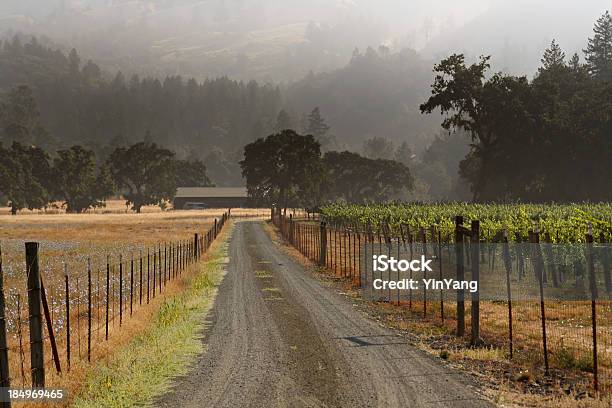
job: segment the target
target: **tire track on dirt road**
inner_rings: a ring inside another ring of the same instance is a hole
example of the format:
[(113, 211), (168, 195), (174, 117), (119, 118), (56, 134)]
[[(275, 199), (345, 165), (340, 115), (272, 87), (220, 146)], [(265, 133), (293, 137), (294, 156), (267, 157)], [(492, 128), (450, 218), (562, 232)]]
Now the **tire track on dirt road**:
[(203, 336), (206, 351), (194, 361), (187, 375), (177, 379), (171, 391), (155, 402), (154, 406), (173, 407), (390, 407), (485, 407), (492, 406), (480, 396), (476, 387), (468, 381), (466, 376), (443, 365), (440, 361), (409, 345), (393, 331), (368, 318), (358, 311), (342, 296), (319, 282), (303, 266), (281, 251), (264, 230), (263, 222), (236, 222), (230, 243), (228, 271), (220, 287)]

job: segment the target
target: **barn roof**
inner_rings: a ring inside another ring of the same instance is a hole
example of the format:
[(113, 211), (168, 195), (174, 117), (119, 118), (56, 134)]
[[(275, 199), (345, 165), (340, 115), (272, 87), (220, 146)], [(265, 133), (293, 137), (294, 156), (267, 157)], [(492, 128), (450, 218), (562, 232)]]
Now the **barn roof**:
[(247, 187), (178, 187), (175, 197), (178, 198), (211, 198), (215, 197), (226, 198), (247, 198)]

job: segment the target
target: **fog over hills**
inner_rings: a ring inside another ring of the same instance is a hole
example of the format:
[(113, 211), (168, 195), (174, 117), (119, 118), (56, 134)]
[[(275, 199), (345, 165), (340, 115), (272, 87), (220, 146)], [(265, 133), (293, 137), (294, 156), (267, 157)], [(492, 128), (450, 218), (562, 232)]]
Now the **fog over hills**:
[[(16, 85), (29, 84), (39, 105), (44, 127), (50, 132), (49, 146), (66, 146), (75, 142), (93, 146), (102, 154), (109, 145), (138, 141), (145, 137), (179, 151), (180, 156), (192, 155), (206, 160), (216, 183), (235, 184), (241, 182), (237, 164), (244, 144), (277, 130), (281, 109), (294, 128), (305, 132), (308, 116), (317, 106), (331, 128), (328, 148), (362, 151), (367, 140), (386, 140), (405, 157), (423, 154), (440, 131), (440, 115), (421, 115), (418, 105), (428, 98), (433, 77), (432, 66), (450, 53), (464, 52), (471, 61), (482, 55), (491, 55), (492, 70), (533, 77), (545, 49), (554, 37), (568, 56), (582, 51), (592, 33), (593, 23), (610, 5), (608, 0), (590, 0), (579, 5), (574, 1), (534, 0), (310, 0), (23, 0), (4, 0), (0, 2), (0, 40), (4, 40), (0, 55), (0, 100)], [(465, 138), (455, 148), (463, 152), (468, 142)], [(15, 34), (23, 35), (20, 44), (12, 44)], [(33, 35), (37, 38), (35, 46), (26, 44)], [(446, 171), (456, 173), (455, 162)]]
[[(153, 75), (180, 74), (200, 78), (223, 75), (244, 79), (256, 79), (276, 82), (299, 79), (310, 71), (326, 71), (345, 66), (355, 48), (377, 47), (382, 44), (397, 52), (406, 47), (424, 51), (427, 56), (433, 57), (460, 48), (477, 55), (484, 51), (501, 55), (513, 62), (508, 50), (525, 50), (527, 40), (535, 46), (527, 48), (528, 60), (509, 68), (533, 67), (539, 62), (535, 52), (556, 33), (562, 31), (572, 49), (583, 40), (591, 27), (594, 16), (601, 14), (606, 1), (592, 0), (577, 14), (568, 2), (468, 0), (459, 3), (447, 0), (399, 2), (394, 0), (315, 0), (307, 2), (296, 0), (147, 0), (4, 0), (0, 6), (0, 31), (7, 32), (17, 31), (47, 36), (67, 48), (74, 47), (107, 68)], [(572, 19), (578, 19), (573, 30), (561, 30)], [(527, 9), (532, 17), (523, 19)]]
[(132, 73), (156, 75), (180, 74), (200, 78), (224, 75), (242, 79), (256, 79), (276, 82), (299, 79), (310, 71), (327, 71), (345, 66), (354, 49), (383, 44), (396, 51), (406, 47), (422, 51), (426, 57), (435, 58), (460, 49), (471, 55), (492, 54), (497, 68), (513, 72), (535, 71), (542, 51), (552, 38), (557, 38), (570, 53), (581, 49), (595, 19), (610, 4), (605, 0), (590, 0), (577, 7), (574, 1), (538, 0), (466, 0), (459, 2), (445, 0), (400, 2), (395, 0), (241, 0), (47, 0), (4, 0), (0, 5), (0, 31), (9, 32), (13, 30), (47, 36), (66, 47), (77, 47), (86, 57), (94, 59), (107, 68)]
[(492, 55), (493, 69), (515, 74), (526, 74), (530, 76), (537, 70), (543, 52), (555, 38), (564, 50), (568, 58), (576, 51), (582, 58), (582, 51), (586, 46), (585, 38), (591, 35), (594, 21), (607, 9), (612, 9), (612, 3), (605, 0), (590, 0), (586, 2), (543, 0), (523, 0), (503, 1), (499, 0), (492, 3), (488, 9), (464, 25), (438, 35), (421, 50), (422, 54), (429, 58), (439, 59), (452, 52), (464, 52), (473, 58), (482, 55)]

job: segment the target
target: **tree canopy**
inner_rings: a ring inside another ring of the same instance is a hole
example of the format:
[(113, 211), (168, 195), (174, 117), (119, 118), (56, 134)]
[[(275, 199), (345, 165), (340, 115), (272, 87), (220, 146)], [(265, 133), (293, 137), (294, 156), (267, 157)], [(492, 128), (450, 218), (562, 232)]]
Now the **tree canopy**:
[(455, 54), (443, 60), (433, 68), (437, 73), (432, 88), (432, 95), (421, 107), (422, 113), (430, 113), (438, 108), (445, 116), (442, 127), (462, 129), (471, 135), (473, 142), (470, 152), (460, 164), (461, 175), (469, 181), (475, 201), (502, 201), (515, 200), (538, 201), (559, 201), (610, 200), (609, 177), (612, 172), (611, 128), (612, 124), (612, 83), (590, 74), (575, 59), (571, 65), (566, 64), (563, 52), (555, 41), (544, 54), (538, 75), (531, 81), (526, 78), (497, 73), (485, 81), (485, 74), (489, 66), (489, 57), (483, 57), (476, 63), (466, 66), (464, 56)]
[(303, 198), (315, 188), (323, 174), (320, 145), (311, 134), (307, 136), (300, 135), (292, 130), (288, 129), (281, 132), (267, 136), (245, 146), (244, 153), (244, 159), (240, 162), (243, 176), (246, 180), (249, 195), (260, 203), (275, 204), (280, 207), (285, 208)]
[(116, 148), (108, 158), (107, 163), (116, 184), (123, 192), (127, 204), (132, 206), (132, 209), (139, 213), (142, 207), (148, 205), (160, 205), (174, 197), (177, 187), (175, 154), (169, 150), (158, 146), (154, 143), (139, 142), (126, 148), (122, 147)]
[(413, 187), (413, 179), (408, 168), (404, 164), (392, 160), (378, 159), (370, 159), (348, 151), (340, 152), (331, 151), (326, 153), (323, 159), (326, 172), (327, 185), (325, 191), (329, 202), (340, 200), (350, 203), (360, 203), (385, 202), (390, 200), (403, 190), (411, 191)]
[(51, 201), (50, 184), (51, 169), (48, 154), (38, 147), (26, 146), (14, 141), (10, 148), (6, 149), (0, 145), (0, 183), (1, 193), (8, 202), (11, 208), (11, 213), (15, 214), (20, 210), (25, 208), (32, 209), (42, 208)]
[(594, 76), (600, 79), (609, 81), (612, 80), (612, 17), (608, 10), (595, 22), (593, 30), (594, 32), (593, 37), (589, 38), (587, 46), (584, 51), (586, 58), (588, 71)]
[(65, 150), (58, 151), (57, 156), (54, 160), (54, 180), (53, 187), (56, 192), (56, 196), (64, 200), (66, 211), (80, 213), (88, 209), (105, 206), (105, 200), (114, 193), (115, 187), (108, 168), (104, 167), (97, 169), (94, 152), (77, 145)]

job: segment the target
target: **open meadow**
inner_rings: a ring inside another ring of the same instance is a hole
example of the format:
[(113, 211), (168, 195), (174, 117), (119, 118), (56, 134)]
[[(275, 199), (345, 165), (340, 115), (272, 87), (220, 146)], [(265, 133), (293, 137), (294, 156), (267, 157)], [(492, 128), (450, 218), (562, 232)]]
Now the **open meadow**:
[[(125, 344), (138, 333), (148, 326), (166, 297), (180, 292), (184, 286), (183, 272), (190, 272), (196, 259), (196, 253), (202, 254), (215, 239), (214, 228), (216, 222), (221, 229), (227, 210), (219, 209), (184, 211), (162, 211), (158, 208), (149, 207), (139, 214), (116, 211), (120, 207), (117, 202), (111, 202), (106, 213), (98, 212), (79, 214), (50, 213), (26, 211), (15, 216), (0, 209), (0, 236), (8, 344), (8, 355), (11, 385), (29, 387), (31, 383), (27, 279), (25, 253), (25, 242), (39, 242), (39, 274), (44, 285), (43, 306), (48, 303), (48, 316), (43, 318), (44, 361), (47, 387), (62, 386), (72, 393), (78, 389), (80, 380), (88, 371), (87, 358), (94, 362), (104, 358), (116, 347)], [(50, 339), (51, 331), (56, 345), (57, 355), (62, 373), (71, 370), (70, 376), (58, 375)], [(238, 215), (255, 217), (263, 213), (258, 210), (237, 210)], [(197, 232), (199, 237), (197, 247), (194, 240)]]

